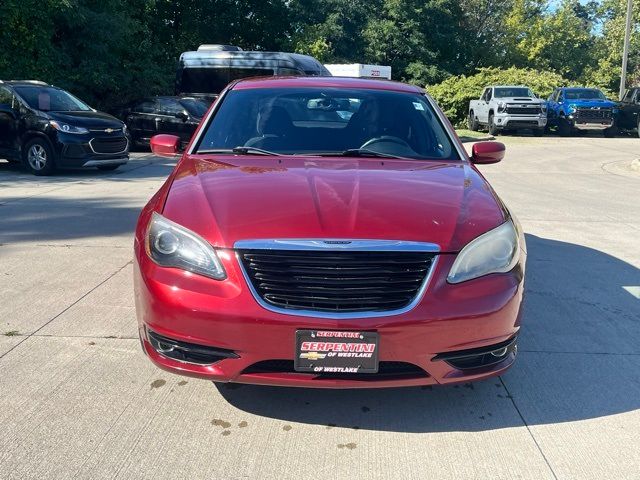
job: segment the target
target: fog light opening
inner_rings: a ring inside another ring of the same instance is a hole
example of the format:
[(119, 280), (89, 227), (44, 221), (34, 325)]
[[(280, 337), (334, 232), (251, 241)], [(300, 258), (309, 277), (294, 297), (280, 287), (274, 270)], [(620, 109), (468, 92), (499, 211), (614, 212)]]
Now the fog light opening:
[(505, 356), (509, 348), (505, 347), (504, 348), (490, 352), (494, 357), (501, 357)]
[(165, 357), (183, 362), (204, 365), (209, 365), (225, 359), (240, 358), (237, 354), (231, 350), (220, 348), (201, 345), (180, 341), (160, 335), (147, 328), (147, 337), (150, 344), (156, 352)]

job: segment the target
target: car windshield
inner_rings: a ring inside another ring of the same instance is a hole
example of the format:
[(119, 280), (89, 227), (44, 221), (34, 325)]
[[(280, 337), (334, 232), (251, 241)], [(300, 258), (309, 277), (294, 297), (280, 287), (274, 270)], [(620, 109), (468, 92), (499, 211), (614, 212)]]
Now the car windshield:
[(496, 87), (494, 90), (494, 96), (497, 98), (522, 97), (533, 97), (535, 96), (529, 88), (525, 87)]
[(191, 116), (198, 118), (202, 118), (208, 110), (209, 105), (205, 102), (201, 100), (193, 99), (181, 99), (179, 102), (187, 111)]
[(372, 89), (342, 89), (333, 87), (301, 88), (250, 89), (232, 90), (226, 95), (197, 147), (197, 152), (228, 150), (238, 147), (245, 147), (283, 154), (346, 154), (356, 149), (365, 156), (367, 152), (382, 155), (422, 159), (460, 159), (448, 134), (424, 95)]
[(64, 90), (52, 87), (26, 86), (15, 86), (15, 90), (25, 101), (31, 108), (42, 111), (92, 111), (91, 107)]
[(570, 100), (587, 100), (591, 99), (606, 100), (605, 95), (600, 91), (596, 89), (572, 89), (568, 90), (565, 90), (565, 99)]

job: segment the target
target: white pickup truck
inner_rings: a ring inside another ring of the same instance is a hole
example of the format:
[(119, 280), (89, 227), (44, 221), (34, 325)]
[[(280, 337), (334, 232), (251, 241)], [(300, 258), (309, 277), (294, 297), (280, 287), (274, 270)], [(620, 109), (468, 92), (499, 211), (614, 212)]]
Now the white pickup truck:
[(479, 100), (472, 100), (469, 105), (468, 122), (468, 129), (475, 131), (481, 126), (486, 126), (492, 136), (502, 131), (509, 130), (532, 129), (535, 136), (543, 136), (547, 121), (546, 102), (536, 97), (529, 87), (523, 86), (490, 86), (485, 88), (483, 93)]

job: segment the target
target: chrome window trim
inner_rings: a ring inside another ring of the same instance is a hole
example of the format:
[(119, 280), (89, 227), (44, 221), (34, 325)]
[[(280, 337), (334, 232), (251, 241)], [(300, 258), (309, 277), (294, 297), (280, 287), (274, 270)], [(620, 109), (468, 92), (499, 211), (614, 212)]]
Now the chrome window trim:
[[(253, 297), (261, 307), (271, 312), (288, 315), (326, 319), (351, 319), (376, 318), (401, 315), (414, 309), (422, 300), (430, 284), (438, 263), (440, 247), (434, 243), (390, 240), (360, 240), (338, 239), (263, 239), (261, 240), (242, 240), (235, 242), (234, 247), (236, 258), (246, 283)], [(352, 312), (335, 313), (301, 309), (286, 309), (274, 306), (263, 300), (254, 287), (240, 257), (240, 251), (245, 249), (280, 250), (292, 250), (307, 251), (311, 250), (334, 251), (399, 251), (435, 253), (434, 257), (422, 284), (413, 300), (407, 305), (400, 309), (384, 311)], [(346, 242), (336, 244), (330, 242)]]

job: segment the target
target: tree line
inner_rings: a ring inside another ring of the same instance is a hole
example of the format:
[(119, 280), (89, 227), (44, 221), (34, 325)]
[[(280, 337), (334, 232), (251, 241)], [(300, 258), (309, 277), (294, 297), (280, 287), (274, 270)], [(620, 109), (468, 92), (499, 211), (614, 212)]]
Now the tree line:
[[(572, 83), (593, 85), (615, 93), (619, 81), (624, 29), (625, 0), (606, 0), (583, 2), (575, 0), (270, 0), (4, 0), (0, 4), (0, 79), (29, 78), (43, 80), (70, 90), (96, 107), (107, 109), (144, 95), (172, 93), (176, 62), (181, 52), (195, 49), (202, 43), (234, 44), (246, 49), (293, 51), (312, 55), (325, 63), (370, 63), (392, 65), (394, 79), (431, 87), (458, 76), (462, 78), (486, 69), (525, 68), (546, 75), (557, 75)], [(629, 74), (629, 83), (640, 81), (640, 8), (635, 5)]]

